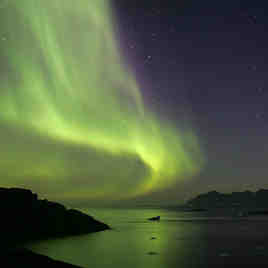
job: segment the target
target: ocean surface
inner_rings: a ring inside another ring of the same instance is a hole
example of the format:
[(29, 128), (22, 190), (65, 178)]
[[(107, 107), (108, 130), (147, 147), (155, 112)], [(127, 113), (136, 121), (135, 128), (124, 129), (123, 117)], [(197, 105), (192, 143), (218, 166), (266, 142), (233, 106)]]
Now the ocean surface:
[[(165, 209), (99, 209), (90, 208), (82, 211), (110, 225), (112, 230), (80, 236), (50, 240), (28, 244), (27, 248), (50, 257), (84, 267), (105, 268), (110, 267), (123, 268), (157, 268), (178, 267), (182, 268), (195, 267), (227, 267), (236, 267), (240, 265), (259, 266), (268, 264), (268, 217), (234, 217), (208, 214), (203, 212), (182, 212)], [(147, 218), (160, 215), (162, 219), (158, 222), (147, 221)]]

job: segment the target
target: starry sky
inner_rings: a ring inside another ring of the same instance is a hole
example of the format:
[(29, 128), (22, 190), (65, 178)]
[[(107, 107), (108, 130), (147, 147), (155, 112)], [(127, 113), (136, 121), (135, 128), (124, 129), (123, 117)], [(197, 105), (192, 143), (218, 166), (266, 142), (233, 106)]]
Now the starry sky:
[(268, 100), (267, 77), (268, 39), (267, 35), (268, 23), (267, 13), (268, 5), (263, 1), (166, 1), (160, 2), (148, 1), (137, 4), (117, 0), (117, 8), (120, 19), (119, 25), (124, 51), (140, 81), (144, 86), (143, 92), (146, 99), (153, 109), (159, 112), (165, 117), (171, 118), (179, 126), (183, 123), (191, 122), (195, 129), (206, 158), (206, 164), (195, 178), (179, 184), (169, 192), (169, 196), (188, 198), (198, 193), (213, 190), (228, 192), (248, 189), (253, 190), (267, 186), (267, 165), (268, 147), (267, 143), (268, 125)]
[(100, 0), (93, 1), (79, 0), (74, 6), (71, 0), (48, 1), (24, 0), (19, 2), (0, 0), (0, 37), (0, 66), (1, 88), (0, 96), (1, 154), (0, 174), (2, 186), (29, 187), (43, 196), (70, 204), (103, 204), (122, 199), (125, 204), (171, 204), (178, 203), (199, 193), (212, 190), (228, 192), (268, 187), (266, 158), (268, 153), (267, 137), (268, 129), (268, 94), (266, 76), (267, 68), (266, 63), (268, 39), (266, 33), (268, 22), (266, 15), (268, 8), (263, 2), (239, 1), (216, 3), (212, 1), (146, 1)]

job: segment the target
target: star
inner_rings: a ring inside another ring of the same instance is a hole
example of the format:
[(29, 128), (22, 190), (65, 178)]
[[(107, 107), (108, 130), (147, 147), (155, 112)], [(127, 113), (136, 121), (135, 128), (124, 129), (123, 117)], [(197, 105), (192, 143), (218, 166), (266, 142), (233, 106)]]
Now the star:
[(264, 113), (263, 112), (260, 112), (256, 113), (256, 119), (259, 119), (263, 117), (264, 115)]
[(260, 87), (258, 88), (257, 89), (258, 94), (259, 93), (263, 93), (264, 89), (265, 88)]
[(147, 55), (144, 61), (145, 64), (150, 64), (152, 59), (152, 56), (151, 55)]
[(245, 18), (246, 19), (248, 23), (253, 24), (257, 24), (257, 16), (255, 15), (248, 14), (248, 12), (244, 12), (240, 14), (242, 15), (241, 16)]
[(156, 16), (161, 14), (161, 13), (160, 9), (155, 8), (155, 9), (152, 10), (153, 15), (155, 15)]
[(252, 71), (256, 71), (257, 70), (257, 66), (255, 65), (251, 65), (247, 68)]
[(253, 15), (249, 15), (248, 18), (249, 22), (255, 24), (257, 23), (257, 16)]
[(152, 33), (151, 35), (151, 39), (152, 41), (156, 41), (157, 37), (157, 34), (156, 33)]
[(169, 31), (172, 33), (175, 33), (176, 32), (176, 28), (173, 26), (171, 26)]

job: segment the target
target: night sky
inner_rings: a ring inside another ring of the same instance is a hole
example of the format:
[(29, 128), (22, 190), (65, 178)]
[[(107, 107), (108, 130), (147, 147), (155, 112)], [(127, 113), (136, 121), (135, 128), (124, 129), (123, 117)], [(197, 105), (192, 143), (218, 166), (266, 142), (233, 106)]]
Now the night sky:
[(268, 100), (267, 77), (268, 39), (267, 35), (268, 23), (267, 13), (268, 7), (265, 1), (150, 1), (136, 4), (124, 1), (117, 1), (117, 8), (120, 19), (119, 25), (124, 51), (136, 74), (143, 87), (142, 91), (148, 103), (163, 116), (170, 118), (179, 126), (185, 121), (193, 125), (205, 154), (206, 164), (198, 176), (192, 180), (181, 183), (168, 194), (174, 198), (182, 196), (187, 198), (197, 193), (213, 190), (228, 192), (248, 189), (253, 190), (267, 186), (267, 164), (268, 146), (267, 142), (268, 126)]
[(27, 187), (47, 197), (67, 203), (88, 204), (104, 204), (112, 200), (123, 199), (126, 204), (171, 204), (178, 203), (199, 193), (214, 190), (226, 192), (267, 188), (268, 122), (268, 99), (266, 59), (268, 55), (267, 19), (268, 5), (262, 1), (176, 1), (129, 1), (117, 0), (110, 3), (106, 0), (93, 1), (79, 0), (74, 6), (70, 0), (48, 1), (25, 0), (18, 2), (0, 0), (0, 61), (1, 90), (0, 95), (1, 156), (0, 173), (2, 186)]

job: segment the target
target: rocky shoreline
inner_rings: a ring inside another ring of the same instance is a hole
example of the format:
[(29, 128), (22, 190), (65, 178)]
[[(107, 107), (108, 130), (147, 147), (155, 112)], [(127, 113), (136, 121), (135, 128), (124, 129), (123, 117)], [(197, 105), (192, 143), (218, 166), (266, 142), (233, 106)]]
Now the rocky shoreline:
[(25, 265), (27, 267), (37, 267), (38, 261), (44, 267), (43, 262), (48, 267), (78, 267), (61, 262), (55, 261), (45, 256), (43, 256), (22, 248), (24, 243), (31, 241), (42, 240), (51, 238), (71, 236), (91, 233), (110, 229), (109, 226), (94, 219), (94, 218), (74, 209), (68, 209), (61, 204), (52, 201), (38, 199), (38, 196), (29, 190), (18, 188), (0, 188), (0, 227), (1, 243), (1, 258), (6, 265), (5, 267), (20, 267)]
[(17, 248), (15, 249), (10, 249), (1, 253), (0, 255), (1, 259), (1, 267), (9, 268), (14, 267), (21, 267), (34, 268), (38, 267), (65, 268), (81, 268), (81, 267), (63, 262), (62, 261), (58, 261), (43, 255), (35, 253), (29, 250), (22, 248)]

